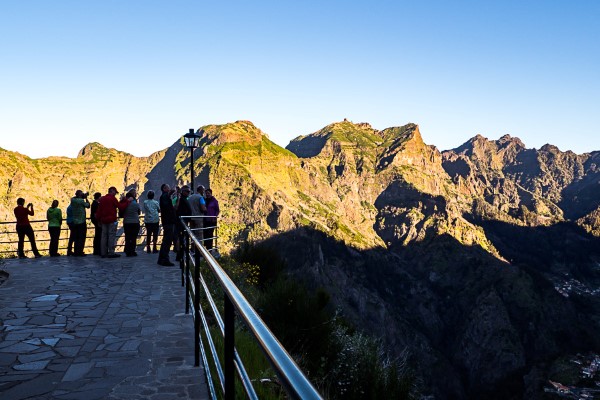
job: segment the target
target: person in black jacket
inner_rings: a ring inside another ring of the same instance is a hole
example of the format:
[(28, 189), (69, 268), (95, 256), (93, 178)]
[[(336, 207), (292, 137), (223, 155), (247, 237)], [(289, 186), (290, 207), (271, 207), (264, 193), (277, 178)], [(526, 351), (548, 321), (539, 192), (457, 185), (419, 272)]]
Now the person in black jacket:
[(94, 199), (91, 205), (91, 213), (90, 217), (91, 221), (94, 226), (93, 252), (93, 255), (101, 256), (101, 246), (102, 228), (102, 224), (98, 221), (96, 217), (96, 213), (98, 209), (99, 203), (99, 198), (103, 195), (99, 192), (94, 193)]
[(178, 242), (177, 251), (177, 256), (176, 261), (180, 261), (182, 256), (182, 245), (181, 236), (184, 229), (183, 223), (189, 226), (190, 219), (186, 219), (182, 222), (180, 219), (181, 216), (189, 216), (193, 215), (191, 205), (189, 204), (188, 197), (191, 193), (189, 186), (186, 185), (182, 187), (175, 206), (177, 219), (176, 224), (175, 234), (177, 238), (179, 238)]
[(173, 205), (171, 197), (175, 191), (171, 189), (168, 184), (161, 184), (161, 190), (162, 194), (159, 200), (161, 215), (161, 220), (163, 228), (163, 239), (159, 251), (158, 264), (164, 266), (175, 266), (169, 259), (169, 251), (172, 244), (175, 230), (176, 216), (175, 209)]

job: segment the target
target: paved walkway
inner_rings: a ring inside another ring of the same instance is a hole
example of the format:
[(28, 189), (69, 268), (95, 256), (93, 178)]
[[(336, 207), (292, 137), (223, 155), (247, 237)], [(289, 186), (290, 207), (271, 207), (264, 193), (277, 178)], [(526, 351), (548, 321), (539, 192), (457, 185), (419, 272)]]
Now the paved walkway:
[(6, 260), (0, 267), (11, 275), (0, 286), (0, 399), (128, 399), (208, 399), (203, 367), (193, 367), (193, 319), (184, 313), (184, 291), (179, 267), (161, 267), (156, 264), (156, 256), (139, 252), (140, 256), (103, 259), (93, 256)]

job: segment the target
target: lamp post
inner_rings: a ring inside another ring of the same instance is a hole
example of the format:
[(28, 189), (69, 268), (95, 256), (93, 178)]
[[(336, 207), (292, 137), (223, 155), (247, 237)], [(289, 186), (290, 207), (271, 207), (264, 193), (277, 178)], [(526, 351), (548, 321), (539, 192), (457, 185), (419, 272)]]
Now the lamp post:
[(191, 155), (191, 165), (190, 163), (191, 180), (190, 187), (191, 193), (194, 193), (195, 186), (194, 185), (194, 149), (199, 147), (200, 135), (196, 134), (193, 129), (189, 129), (189, 132), (184, 135), (184, 139), (186, 147), (190, 149)]

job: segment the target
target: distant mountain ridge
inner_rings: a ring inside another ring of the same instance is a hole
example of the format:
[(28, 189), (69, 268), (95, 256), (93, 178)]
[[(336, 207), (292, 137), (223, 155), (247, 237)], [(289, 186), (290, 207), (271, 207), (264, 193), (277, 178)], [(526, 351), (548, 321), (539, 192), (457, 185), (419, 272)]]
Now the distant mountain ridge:
[[(577, 293), (566, 299), (554, 288), (569, 275), (591, 288), (600, 287), (600, 151), (579, 155), (548, 145), (530, 150), (518, 139), (507, 135), (492, 141), (478, 135), (457, 148), (443, 152), (424, 142), (417, 124), (377, 130), (370, 125), (343, 120), (291, 141), (285, 149), (272, 142), (261, 130), (248, 121), (202, 126), (201, 146), (194, 153), (196, 182), (211, 186), (223, 209), (219, 242), (225, 251), (249, 240), (273, 246), (287, 260), (291, 273), (312, 287), (322, 287), (332, 294), (332, 300), (348, 320), (384, 341), (392, 353), (411, 352), (420, 375), (436, 398), (508, 398), (517, 394), (538, 393), (553, 361), (574, 352), (600, 349), (597, 333), (600, 326), (598, 297)], [(34, 159), (0, 149), (0, 215), (10, 221), (17, 196), (33, 202), (41, 220), (53, 197), (59, 199), (63, 210), (76, 189), (105, 192), (110, 185), (123, 190), (136, 187), (143, 197), (149, 189), (158, 191), (162, 183), (188, 184), (190, 173), (190, 155), (180, 138), (171, 146), (142, 159), (95, 143), (87, 144), (74, 159), (59, 157)]]

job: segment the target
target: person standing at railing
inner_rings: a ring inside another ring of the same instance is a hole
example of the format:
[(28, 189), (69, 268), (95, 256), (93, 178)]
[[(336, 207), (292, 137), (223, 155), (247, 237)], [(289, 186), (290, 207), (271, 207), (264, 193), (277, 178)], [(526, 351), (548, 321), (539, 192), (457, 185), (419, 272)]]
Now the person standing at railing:
[(26, 235), (28, 239), (35, 257), (37, 258), (41, 257), (36, 245), (35, 236), (28, 217), (30, 216), (34, 216), (34, 211), (32, 203), (27, 204), (27, 207), (24, 207), (25, 202), (25, 198), (17, 198), (17, 206), (14, 210), (14, 214), (16, 218), (16, 229), (18, 236), (18, 258), (27, 258), (24, 253), (24, 239)]
[(157, 246), (157, 239), (159, 231), (159, 219), (160, 205), (154, 198), (155, 194), (154, 191), (150, 190), (147, 195), (147, 199), (145, 200), (143, 205), (144, 209), (144, 221), (147, 233), (146, 244), (147, 245), (146, 249), (147, 253), (151, 253), (151, 246), (153, 242), (153, 253), (158, 253)]
[(137, 239), (140, 229), (139, 217), (141, 212), (136, 198), (137, 194), (136, 189), (132, 189), (125, 195), (128, 200), (128, 204), (124, 211), (123, 221), (125, 236), (125, 247), (124, 251), (127, 257), (137, 256), (136, 247), (137, 243)]
[(203, 185), (199, 185), (197, 188), (197, 192), (189, 197), (188, 200), (192, 211), (192, 215), (197, 216), (196, 218), (192, 218), (190, 225), (194, 230), (194, 233), (197, 239), (202, 243), (203, 235), (203, 218), (199, 216), (204, 216), (206, 212), (206, 202), (204, 198), (205, 189)]
[(98, 200), (102, 196), (100, 192), (96, 192), (94, 195), (94, 199), (91, 205), (90, 218), (92, 223), (94, 227), (93, 250), (93, 255), (101, 255), (101, 246), (102, 226), (100, 222), (96, 219), (96, 214), (99, 204)]
[(73, 232), (73, 213), (72, 211), (73, 209), (70, 203), (66, 210), (66, 222), (69, 231), (67, 249), (67, 256), (72, 256), (73, 254), (73, 247), (75, 236)]
[(49, 255), (52, 257), (61, 256), (58, 252), (60, 233), (62, 222), (62, 212), (58, 205), (59, 204), (58, 200), (53, 200), (51, 207), (47, 211), (48, 229), (50, 237), (49, 248)]
[(220, 212), (219, 204), (216, 198), (214, 197), (211, 189), (206, 189), (205, 193), (206, 199), (206, 215), (207, 217), (205, 223), (205, 246), (208, 250), (213, 248), (213, 242), (214, 234), (217, 223), (217, 218)]
[(161, 185), (161, 191), (162, 193), (159, 202), (161, 213), (161, 220), (163, 227), (163, 239), (160, 248), (158, 260), (157, 264), (164, 266), (174, 266), (174, 263), (170, 262), (169, 257), (169, 253), (173, 240), (176, 218), (175, 209), (171, 197), (175, 191), (170, 189), (169, 185), (165, 183)]
[(118, 192), (116, 188), (113, 186), (108, 189), (108, 193), (100, 198), (98, 209), (95, 216), (102, 225), (101, 254), (101, 258), (111, 258), (120, 257), (120, 254), (115, 254), (115, 247), (117, 224), (118, 210), (124, 210), (127, 206), (127, 201), (118, 201), (115, 196)]
[(73, 216), (74, 249), (73, 252), (73, 256), (80, 257), (85, 256), (84, 250), (87, 230), (86, 223), (86, 208), (90, 208), (90, 204), (88, 200), (88, 194), (80, 190), (77, 190), (74, 197), (71, 200)]
[(177, 219), (176, 224), (175, 234), (178, 239), (179, 237), (177, 248), (177, 254), (176, 261), (180, 261), (182, 256), (182, 249), (183, 243), (181, 239), (181, 235), (184, 230), (184, 224), (187, 224), (191, 219), (184, 219), (183, 221), (179, 218), (183, 216), (188, 217), (192, 215), (192, 210), (188, 198), (190, 194), (190, 189), (188, 185), (182, 186), (180, 195), (177, 200), (176, 207), (175, 205)]

